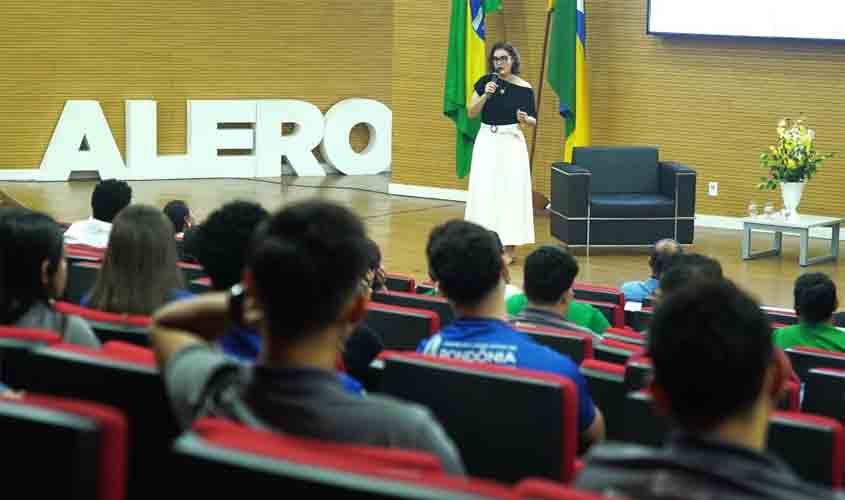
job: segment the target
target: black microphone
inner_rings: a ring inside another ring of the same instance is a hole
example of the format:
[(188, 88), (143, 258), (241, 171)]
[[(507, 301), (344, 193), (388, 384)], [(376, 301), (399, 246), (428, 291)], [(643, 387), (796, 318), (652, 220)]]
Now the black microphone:
[[(497, 90), (501, 83), (500, 76), (501, 68), (495, 68), (493, 74), (492, 72), (492, 77), (491, 81), (497, 85)], [(494, 93), (489, 94), (488, 99), (492, 98), (496, 93), (497, 92), (492, 92)]]

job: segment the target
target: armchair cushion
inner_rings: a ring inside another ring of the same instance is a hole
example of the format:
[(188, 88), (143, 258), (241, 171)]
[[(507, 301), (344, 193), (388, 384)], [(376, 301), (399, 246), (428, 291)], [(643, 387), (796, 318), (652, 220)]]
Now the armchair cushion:
[(660, 191), (658, 173), (658, 150), (653, 147), (578, 147), (573, 150), (573, 164), (591, 172), (590, 193), (656, 193)]
[(623, 218), (627, 219), (646, 218), (657, 218), (674, 217), (675, 211), (675, 204), (672, 198), (659, 194), (625, 193), (621, 194), (593, 194), (591, 200), (591, 210), (590, 217), (594, 219), (599, 218)]

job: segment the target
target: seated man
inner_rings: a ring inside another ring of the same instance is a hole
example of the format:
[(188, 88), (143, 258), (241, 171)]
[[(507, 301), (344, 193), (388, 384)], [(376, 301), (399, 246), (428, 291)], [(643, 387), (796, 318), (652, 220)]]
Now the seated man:
[(456, 319), (437, 334), (421, 342), (417, 351), (428, 355), (474, 361), (486, 361), (519, 368), (549, 372), (572, 380), (576, 384), (578, 395), (578, 428), (585, 446), (604, 438), (604, 422), (602, 414), (594, 405), (588, 392), (585, 380), (572, 360), (544, 346), (537, 344), (507, 323), (504, 299), (506, 265), (494, 239), (487, 230), (476, 224), (461, 220), (453, 220), (437, 227), (431, 233), (427, 247), (429, 272), (438, 283), (440, 292), (455, 307)]
[[(269, 217), (269, 213), (257, 203), (237, 200), (227, 203), (210, 214), (207, 220), (189, 232), (185, 244), (185, 251), (196, 258), (211, 281), (212, 289), (220, 291), (227, 290), (241, 281), (251, 236), (259, 223)], [(254, 362), (258, 354), (260, 345), (260, 338), (255, 329), (240, 327), (231, 329), (229, 333), (219, 339), (219, 343), (224, 352), (238, 359)]]
[(69, 244), (75, 244), (101, 248), (107, 248), (113, 220), (120, 211), (131, 203), (132, 195), (132, 188), (124, 181), (109, 179), (98, 183), (93, 191), (91, 199), (92, 215), (89, 219), (73, 223), (64, 234), (64, 243)]
[(693, 286), (669, 296), (658, 308), (652, 324), (648, 350), (654, 364), (654, 378), (651, 390), (656, 407), (675, 422), (680, 430), (662, 449), (622, 444), (599, 445), (591, 450), (585, 467), (576, 480), (576, 487), (636, 499), (740, 498), (745, 499), (832, 499), (832, 493), (804, 483), (781, 461), (765, 452), (769, 417), (779, 399), (788, 371), (781, 357), (775, 355), (767, 319), (753, 299), (731, 283), (710, 281)]
[(828, 276), (822, 273), (809, 273), (800, 276), (796, 281), (794, 287), (794, 305), (800, 323), (778, 329), (774, 333), (774, 341), (777, 346), (784, 349), (794, 346), (804, 346), (840, 352), (845, 352), (845, 331), (833, 326), (833, 313), (838, 305), (836, 286)]
[(622, 284), (621, 289), (626, 301), (637, 302), (642, 302), (648, 297), (653, 294), (658, 285), (662, 273), (675, 254), (682, 253), (682, 247), (677, 241), (670, 239), (663, 239), (654, 244), (649, 261), (649, 265), (653, 275), (645, 281), (633, 281)]
[(525, 260), (524, 273), (524, 282), (525, 294), (528, 300), (528, 305), (520, 314), (512, 317), (511, 322), (517, 325), (525, 325), (544, 326), (569, 330), (591, 335), (595, 342), (602, 341), (602, 336), (567, 320), (566, 314), (574, 298), (572, 287), (579, 268), (575, 258), (558, 247), (552, 246), (543, 246), (531, 253)]
[(188, 206), (184, 200), (172, 200), (166, 204), (163, 210), (164, 213), (172, 223), (174, 228), (174, 234), (177, 239), (183, 238), (185, 231), (193, 225), (193, 217)]
[[(366, 314), (369, 290), (364, 281), (368, 266), (366, 234), (361, 220), (345, 208), (318, 200), (289, 205), (259, 226), (252, 240), (243, 283), (226, 292), (208, 293), (191, 300), (169, 304), (155, 314), (150, 336), (175, 414), (185, 426), (204, 415), (227, 417), (255, 427), (267, 427), (293, 435), (340, 442), (419, 450), (437, 455), (448, 472), (462, 473), (463, 469), (456, 447), (429, 411), (422, 407), (382, 396), (358, 397), (347, 393), (333, 372), (340, 347)], [(256, 324), (262, 340), (257, 364), (245, 366), (229, 359), (212, 344), (232, 324)]]

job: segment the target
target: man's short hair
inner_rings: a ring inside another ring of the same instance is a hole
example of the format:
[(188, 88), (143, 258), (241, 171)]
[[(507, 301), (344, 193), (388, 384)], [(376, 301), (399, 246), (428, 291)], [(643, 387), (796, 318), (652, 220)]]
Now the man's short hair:
[(125, 181), (113, 179), (108, 179), (99, 182), (96, 186), (92, 194), (91, 200), (92, 214), (95, 219), (105, 222), (111, 223), (115, 217), (120, 211), (131, 203), (132, 195), (132, 189)]
[(532, 252), (525, 260), (524, 273), (524, 289), (526, 296), (530, 302), (542, 304), (554, 304), (559, 302), (564, 293), (571, 288), (579, 269), (576, 259), (570, 254), (555, 246), (543, 246)]
[(672, 239), (663, 239), (658, 241), (653, 245), (649, 263), (653, 276), (659, 279), (664, 271), (667, 269), (675, 256), (683, 254), (683, 249), (679, 243)]
[(459, 305), (466, 306), (473, 306), (478, 304), (495, 289), (501, 278), (503, 266), (502, 255), (489, 231), (478, 224), (462, 220), (452, 220), (434, 228), (430, 234), (426, 250), (430, 276), (437, 282), (439, 288), (447, 298)]
[(242, 272), (245, 265), (247, 252), (251, 239), (256, 227), (269, 216), (268, 212), (257, 203), (242, 201), (234, 201), (224, 205), (210, 214), (205, 222), (193, 228), (185, 237), (185, 253), (194, 257), (200, 263), (211, 280), (213, 288), (217, 290), (224, 290), (241, 281)]
[(773, 345), (768, 320), (755, 300), (727, 280), (701, 283), (674, 294), (658, 307), (649, 330), (648, 351), (654, 363), (655, 381), (665, 392), (673, 418), (685, 429), (696, 432), (706, 432), (729, 418), (740, 415), (756, 401), (763, 385), (765, 374), (773, 355)]
[(263, 222), (256, 231), (248, 258), (248, 268), (252, 271), (266, 321), (272, 335), (295, 342), (330, 325), (339, 319), (344, 307), (354, 294), (361, 292), (368, 267), (369, 254), (366, 231), (360, 219), (348, 209), (329, 202), (314, 200), (290, 205)]
[(719, 281), (723, 279), (723, 272), (720, 263), (715, 259), (699, 254), (691, 253), (675, 255), (661, 276), (659, 285), (661, 294), (664, 298), (696, 283), (707, 281)]
[(190, 209), (184, 200), (172, 200), (166, 204), (163, 210), (164, 213), (174, 226), (174, 233), (176, 234), (184, 232), (186, 223), (185, 219), (190, 216)]
[(794, 285), (794, 307), (800, 318), (810, 324), (816, 324), (830, 319), (838, 304), (836, 287), (833, 281), (826, 275), (822, 273), (810, 273), (799, 276)]

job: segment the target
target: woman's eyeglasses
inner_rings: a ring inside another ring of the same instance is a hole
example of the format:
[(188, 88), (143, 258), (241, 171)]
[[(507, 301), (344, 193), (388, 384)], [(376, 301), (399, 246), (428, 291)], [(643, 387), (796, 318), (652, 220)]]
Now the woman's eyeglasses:
[(510, 60), (510, 56), (504, 56), (500, 57), (493, 57), (492, 60), (495, 63), (505, 63), (509, 61)]

